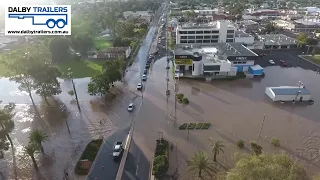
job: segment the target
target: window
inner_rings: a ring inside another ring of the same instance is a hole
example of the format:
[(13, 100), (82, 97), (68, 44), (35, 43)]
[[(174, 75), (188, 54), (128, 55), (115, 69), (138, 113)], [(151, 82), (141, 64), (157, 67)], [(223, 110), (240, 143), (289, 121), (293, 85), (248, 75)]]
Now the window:
[(195, 34), (195, 31), (188, 31), (188, 34)]
[(203, 66), (203, 70), (206, 71), (220, 71), (220, 65), (214, 65), (210, 66)]
[(233, 62), (233, 64), (238, 64), (238, 62)]
[(211, 40), (211, 43), (217, 43), (219, 41), (217, 40)]
[(204, 39), (211, 39), (211, 36), (204, 36)]
[(227, 39), (226, 42), (233, 42), (233, 39)]
[(179, 31), (179, 34), (187, 34), (187, 31)]
[(203, 36), (196, 36), (196, 39), (203, 39)]
[(203, 34), (203, 31), (196, 31), (196, 34)]
[(215, 30), (216, 31), (212, 31), (213, 34), (219, 34), (219, 31)]
[(234, 36), (232, 35), (227, 35), (227, 38), (234, 38)]
[(181, 40), (180, 43), (187, 43), (187, 40)]
[(203, 40), (203, 43), (210, 43), (210, 40)]
[(188, 39), (195, 39), (195, 36), (188, 36)]
[(196, 43), (202, 43), (202, 40), (196, 40)]
[(227, 34), (233, 34), (234, 32), (234, 30), (227, 30)]
[(187, 36), (181, 36), (181, 39), (187, 39)]
[(213, 34), (212, 39), (218, 39), (219, 37), (219, 35), (214, 35)]
[(189, 40), (188, 43), (195, 43), (195, 41), (193, 40)]
[(204, 34), (211, 34), (211, 31), (204, 31)]

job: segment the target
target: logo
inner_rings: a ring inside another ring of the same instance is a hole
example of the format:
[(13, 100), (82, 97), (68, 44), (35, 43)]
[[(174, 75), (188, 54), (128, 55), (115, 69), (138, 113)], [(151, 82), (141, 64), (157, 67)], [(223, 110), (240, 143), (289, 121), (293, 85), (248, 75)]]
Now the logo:
[(236, 60), (247, 60), (247, 57), (236, 57)]
[(5, 9), (5, 35), (71, 35), (71, 5), (35, 5), (33, 6), (7, 6)]

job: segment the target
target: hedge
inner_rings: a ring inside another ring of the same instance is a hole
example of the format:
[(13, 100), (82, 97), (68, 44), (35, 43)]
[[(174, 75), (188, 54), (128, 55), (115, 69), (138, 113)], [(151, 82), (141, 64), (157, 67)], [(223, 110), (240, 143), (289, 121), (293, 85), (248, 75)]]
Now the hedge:
[(89, 143), (88, 144), (82, 154), (80, 158), (76, 164), (75, 169), (75, 173), (79, 175), (87, 175), (89, 173), (90, 169), (86, 169), (81, 167), (81, 160), (85, 160), (94, 161), (96, 157), (103, 142), (103, 139), (95, 139), (97, 140), (93, 140)]
[(179, 126), (180, 131), (181, 130), (183, 130), (190, 129), (188, 130), (199, 129), (209, 129), (211, 125), (211, 123), (185, 123)]
[(169, 144), (167, 140), (161, 139), (161, 141), (159, 140), (155, 141), (157, 142), (154, 157), (153, 166), (152, 170), (152, 174), (157, 177), (164, 175), (167, 171), (169, 167)]

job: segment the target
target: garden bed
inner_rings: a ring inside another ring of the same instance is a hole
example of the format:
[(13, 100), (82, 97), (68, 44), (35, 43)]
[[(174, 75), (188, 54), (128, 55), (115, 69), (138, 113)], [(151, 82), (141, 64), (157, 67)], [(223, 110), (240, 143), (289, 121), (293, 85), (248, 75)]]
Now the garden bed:
[(169, 142), (163, 139), (155, 141), (157, 142), (154, 156), (152, 171), (152, 174), (157, 177), (163, 176), (167, 171), (169, 167)]
[[(81, 156), (75, 167), (75, 173), (79, 175), (86, 175), (89, 173), (92, 163), (95, 159), (103, 142), (103, 139), (95, 139), (97, 140), (92, 140), (86, 147)], [(86, 164), (91, 164), (88, 166), (86, 166)]]
[(180, 131), (181, 130), (184, 130), (189, 129), (187, 130), (200, 129), (209, 129), (211, 125), (211, 123), (185, 123), (179, 126)]

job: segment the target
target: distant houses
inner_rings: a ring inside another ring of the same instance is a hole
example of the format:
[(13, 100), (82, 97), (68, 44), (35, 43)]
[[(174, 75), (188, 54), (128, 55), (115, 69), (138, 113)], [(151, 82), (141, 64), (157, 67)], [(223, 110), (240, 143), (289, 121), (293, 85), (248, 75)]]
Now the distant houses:
[(115, 59), (122, 56), (128, 58), (130, 56), (131, 52), (131, 48), (130, 46), (128, 47), (111, 47), (107, 49), (103, 50), (96, 51), (92, 51), (88, 52), (88, 58), (93, 59)]

